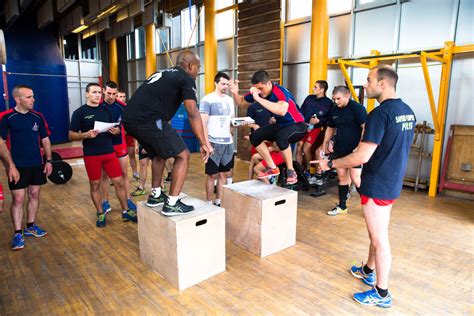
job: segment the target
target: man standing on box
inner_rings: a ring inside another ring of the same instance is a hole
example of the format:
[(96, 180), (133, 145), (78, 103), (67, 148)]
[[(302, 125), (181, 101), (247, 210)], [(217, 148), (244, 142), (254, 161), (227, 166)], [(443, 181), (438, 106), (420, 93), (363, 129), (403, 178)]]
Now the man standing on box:
[(208, 147), (213, 148), (214, 154), (210, 157), (205, 166), (206, 180), (206, 196), (208, 201), (212, 203), (212, 199), (214, 186), (214, 181), (217, 180), (215, 205), (220, 206), (222, 186), (226, 182), (227, 174), (233, 167), (234, 163), (234, 148), (230, 122), (234, 114), (234, 103), (232, 98), (226, 94), (230, 78), (227, 74), (220, 72), (214, 77), (215, 91), (205, 96), (200, 103), (200, 111), (204, 127)]
[(268, 167), (257, 175), (260, 179), (274, 176), (280, 173), (279, 169), (272, 159), (265, 141), (276, 142), (287, 166), (287, 184), (295, 184), (297, 181), (297, 175), (293, 168), (292, 151), (290, 145), (302, 139), (307, 131), (303, 116), (299, 110), (293, 97), (287, 89), (275, 83), (271, 82), (269, 74), (263, 70), (259, 70), (253, 74), (251, 81), (252, 85), (249, 93), (244, 96), (238, 94), (239, 89), (237, 81), (231, 83), (230, 88), (235, 100), (238, 105), (249, 105), (256, 101), (273, 114), (277, 123), (264, 126), (259, 128), (250, 135), (250, 140), (252, 144), (265, 161)]
[[(24, 248), (24, 236), (44, 237), (48, 232), (36, 225), (36, 216), (38, 211), (41, 186), (47, 182), (46, 177), (50, 175), (52, 171), (51, 156), (52, 158), (51, 146), (47, 124), (42, 114), (33, 110), (35, 98), (32, 88), (25, 85), (18, 85), (11, 91), (16, 103), (15, 108), (7, 111), (3, 116), (1, 123), (1, 134), (3, 139), (9, 139), (13, 163), (18, 170), (20, 176), (19, 181), (9, 178), (9, 185), (12, 195), (12, 201), (10, 209), (15, 232), (11, 244), (11, 250), (18, 250)], [(22, 232), (23, 204), (26, 193), (28, 188), (27, 223)], [(42, 161), (41, 146), (44, 150), (46, 161)]]
[(396, 97), (396, 84), (399, 77), (392, 67), (384, 65), (370, 69), (365, 87), (368, 98), (375, 98), (380, 103), (368, 116), (362, 141), (355, 152), (342, 158), (334, 160), (318, 160), (324, 171), (332, 167), (339, 168), (349, 168), (356, 165), (365, 164), (362, 171), (360, 191), (363, 212), (370, 240), (369, 254), (366, 264), (359, 267), (353, 265), (350, 271), (357, 278), (361, 279), (365, 285), (376, 286), (368, 291), (354, 294), (354, 299), (362, 305), (374, 305), (385, 308), (392, 306), (392, 298), (388, 290), (389, 273), (391, 266), (391, 253), (388, 229), (391, 211), (395, 199), (399, 197), (402, 189), (403, 179), (413, 138), (416, 119), (413, 110), (400, 99)]
[[(137, 90), (130, 100), (125, 108), (123, 119), (125, 130), (139, 142), (149, 154), (153, 155), (152, 170), (152, 191), (147, 202), (147, 206), (157, 206), (163, 204), (162, 214), (168, 216), (180, 215), (193, 211), (194, 207), (183, 203), (177, 198), (181, 192), (187, 172), (190, 154), (183, 140), (168, 123), (177, 111), (182, 101), (188, 113), (188, 118), (192, 129), (199, 142), (202, 159), (206, 162), (213, 150), (206, 145), (202, 121), (197, 106), (195, 80), (200, 67), (200, 59), (197, 54), (189, 50), (185, 50), (178, 54), (175, 67), (156, 72), (149, 77)], [(169, 197), (162, 192), (161, 183), (166, 159), (175, 158), (170, 186)]]

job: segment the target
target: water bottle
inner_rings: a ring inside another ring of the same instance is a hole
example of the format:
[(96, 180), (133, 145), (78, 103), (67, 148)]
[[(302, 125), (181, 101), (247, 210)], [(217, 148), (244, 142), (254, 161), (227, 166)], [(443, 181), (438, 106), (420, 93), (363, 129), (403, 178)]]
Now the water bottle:
[[(314, 124), (308, 123), (308, 131), (310, 131), (314, 128)], [(317, 115), (315, 114), (310, 118), (317, 118)]]

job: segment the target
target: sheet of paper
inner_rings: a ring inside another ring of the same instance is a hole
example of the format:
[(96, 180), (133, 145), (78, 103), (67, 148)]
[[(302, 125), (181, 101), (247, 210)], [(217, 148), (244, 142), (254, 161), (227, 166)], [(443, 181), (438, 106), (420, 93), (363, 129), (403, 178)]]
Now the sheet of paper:
[(118, 123), (112, 123), (97, 121), (95, 121), (94, 126), (94, 130), (98, 130), (99, 132), (100, 133), (107, 132), (108, 129), (116, 126), (120, 124)]
[(250, 117), (246, 116), (247, 117), (237, 117), (231, 118), (231, 122), (232, 126), (240, 126), (246, 124), (252, 124), (256, 122)]

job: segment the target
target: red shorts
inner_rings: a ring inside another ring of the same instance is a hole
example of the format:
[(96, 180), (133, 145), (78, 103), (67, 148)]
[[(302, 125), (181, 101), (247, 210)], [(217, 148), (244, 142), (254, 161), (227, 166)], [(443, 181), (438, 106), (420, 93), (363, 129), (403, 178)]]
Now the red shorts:
[(317, 139), (321, 131), (321, 128), (313, 128), (312, 130), (307, 132), (302, 140), (302, 142), (307, 142), (305, 143), (313, 144)]
[(135, 140), (132, 136), (128, 135), (125, 135), (126, 147), (135, 147)]
[(84, 156), (84, 161), (87, 173), (90, 181), (95, 181), (101, 179), (101, 173), (102, 167), (110, 178), (116, 178), (122, 176), (122, 172), (121, 168), (120, 163), (115, 153), (108, 154), (95, 156)]
[[(283, 163), (284, 163), (284, 161), (283, 157), (279, 151), (277, 152), (270, 152), (271, 157), (275, 164), (277, 166)], [(254, 146), (252, 146), (251, 149), (251, 156), (253, 156), (257, 152)], [(266, 164), (265, 160), (262, 160), (262, 163), (264, 167), (267, 167), (267, 162)], [(265, 142), (267, 146), (268, 147), (272, 146), (272, 143), (270, 142)]]
[(395, 199), (391, 200), (375, 199), (370, 198), (362, 194), (360, 194), (361, 200), (361, 205), (365, 205), (369, 200), (370, 199), (372, 199), (376, 205), (381, 206), (387, 206), (392, 204), (397, 200)]
[(1, 183), (0, 185), (0, 201), (3, 201), (4, 199), (3, 187)]
[(115, 153), (118, 158), (121, 158), (128, 155), (128, 150), (126, 144), (122, 143), (123, 144), (115, 145), (113, 146)]

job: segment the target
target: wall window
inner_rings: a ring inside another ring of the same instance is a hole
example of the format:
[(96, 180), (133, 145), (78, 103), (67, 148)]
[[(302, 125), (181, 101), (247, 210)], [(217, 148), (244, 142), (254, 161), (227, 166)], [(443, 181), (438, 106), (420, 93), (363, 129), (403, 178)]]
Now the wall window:
[(169, 49), (170, 45), (170, 28), (168, 27), (161, 27), (156, 30), (156, 41), (155, 39), (156, 45), (156, 52), (158, 53), (162, 53)]
[(235, 10), (228, 10), (223, 12), (216, 15), (216, 34), (217, 40), (224, 38), (228, 38), (234, 36), (235, 31), (234, 30), (235, 23), (234, 20), (235, 14)]
[(172, 18), (171, 38), (171, 49), (173, 49), (181, 46), (181, 16), (179, 15)]
[[(287, 21), (310, 16), (312, 12), (312, 0), (288, 0), (288, 6)], [(335, 2), (333, 1), (328, 1), (328, 5), (329, 3), (330, 2)], [(341, 0), (337, 0), (338, 3)]]
[(131, 60), (136, 58), (135, 47), (135, 33), (132, 33), (126, 36), (127, 41), (127, 60)]
[(145, 56), (145, 32), (144, 27), (139, 27), (141, 28), (135, 29), (135, 58), (137, 59), (144, 58)]
[(341, 13), (349, 11), (352, 9), (352, 0), (338, 0), (336, 1), (328, 1), (327, 3), (328, 15), (332, 15)]
[(196, 21), (196, 14), (197, 12), (195, 4), (189, 8), (184, 8), (186, 9), (181, 10), (181, 47), (185, 47), (197, 44), (197, 37), (198, 27), (194, 28)]
[(216, 0), (215, 3), (215, 9), (218, 10), (231, 6), (234, 4), (234, 0)]
[(84, 59), (96, 60), (100, 58), (98, 58), (97, 49), (97, 38), (95, 35), (89, 37), (85, 39), (81, 39), (81, 58)]
[(381, 5), (392, 3), (396, 3), (396, 1), (394, 0), (356, 0), (356, 8), (365, 7), (372, 7), (376, 6)]
[(74, 33), (71, 33), (63, 37), (64, 51), (64, 58), (67, 59), (73, 60), (77, 60), (79, 59), (78, 46), (78, 35)]

